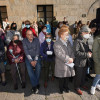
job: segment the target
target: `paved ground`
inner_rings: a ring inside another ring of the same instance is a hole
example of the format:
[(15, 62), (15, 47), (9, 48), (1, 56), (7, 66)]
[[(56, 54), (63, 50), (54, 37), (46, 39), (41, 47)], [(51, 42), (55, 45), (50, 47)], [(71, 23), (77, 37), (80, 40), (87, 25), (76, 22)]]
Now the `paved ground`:
[[(0, 100), (100, 100), (100, 91), (96, 90), (96, 94), (95, 95), (91, 95), (89, 94), (89, 90), (88, 91), (84, 91), (83, 89), (83, 95), (81, 96), (77, 95), (75, 92), (73, 88), (73, 85), (70, 81), (69, 87), (71, 90), (71, 92), (69, 93), (59, 94), (58, 83), (57, 79), (56, 79), (53, 81), (52, 82), (49, 78), (48, 87), (45, 89), (43, 86), (43, 79), (42, 74), (44, 73), (41, 73), (40, 83), (41, 85), (40, 89), (39, 94), (32, 94), (30, 90), (31, 88), (31, 87), (28, 75), (27, 76), (27, 87), (25, 89), (21, 89), (20, 81), (19, 84), (19, 89), (16, 91), (13, 90), (13, 85), (11, 79), (10, 73), (11, 72), (7, 71), (7, 76), (6, 74), (7, 80), (7, 84), (4, 88), (0, 83)], [(89, 89), (90, 89), (92, 81), (93, 80), (89, 80), (87, 83), (87, 84), (89, 87)]]

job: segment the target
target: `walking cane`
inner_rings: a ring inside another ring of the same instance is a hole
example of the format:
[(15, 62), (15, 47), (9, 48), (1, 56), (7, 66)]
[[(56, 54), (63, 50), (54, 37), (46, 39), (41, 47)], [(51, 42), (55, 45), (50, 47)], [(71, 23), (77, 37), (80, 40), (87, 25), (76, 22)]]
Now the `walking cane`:
[[(16, 66), (19, 77), (19, 78), (22, 85), (22, 81), (21, 76), (19, 71), (18, 64), (16, 62)], [(14, 58), (18, 58), (13, 55), (13, 50), (11, 49), (9, 49), (9, 51)]]

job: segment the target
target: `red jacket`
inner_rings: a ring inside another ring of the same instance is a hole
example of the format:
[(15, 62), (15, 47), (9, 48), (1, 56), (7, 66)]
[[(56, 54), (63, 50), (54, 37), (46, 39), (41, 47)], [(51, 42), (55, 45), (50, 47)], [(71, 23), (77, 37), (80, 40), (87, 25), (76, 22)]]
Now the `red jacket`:
[(13, 61), (14, 57), (12, 55), (9, 51), (11, 48), (13, 51), (13, 55), (15, 56), (19, 56), (17, 57), (21, 60), (19, 62), (21, 63), (25, 61), (25, 56), (23, 46), (21, 41), (18, 41), (20, 42), (16, 45), (13, 45), (13, 42), (11, 41), (7, 49), (7, 56), (10, 64), (11, 64), (15, 63)]
[[(26, 26), (22, 31), (22, 37), (25, 38), (26, 38), (26, 33), (25, 33), (27, 29)], [(36, 33), (35, 32), (34, 28), (30, 27), (30, 28), (32, 31), (34, 36), (37, 37)]]

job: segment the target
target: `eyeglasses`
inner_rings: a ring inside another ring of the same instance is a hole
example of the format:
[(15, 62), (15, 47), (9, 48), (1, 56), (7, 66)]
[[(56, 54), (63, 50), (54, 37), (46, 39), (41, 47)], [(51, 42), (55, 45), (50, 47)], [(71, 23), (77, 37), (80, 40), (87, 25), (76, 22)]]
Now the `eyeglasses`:
[(33, 34), (26, 34), (29, 36), (33, 36)]

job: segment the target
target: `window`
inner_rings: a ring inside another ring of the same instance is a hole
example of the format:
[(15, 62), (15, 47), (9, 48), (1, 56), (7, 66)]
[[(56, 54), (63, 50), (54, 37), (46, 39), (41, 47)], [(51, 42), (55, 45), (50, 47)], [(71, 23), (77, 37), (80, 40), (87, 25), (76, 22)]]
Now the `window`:
[(38, 21), (42, 20), (44, 24), (45, 22), (46, 24), (46, 20), (47, 21), (51, 22), (53, 18), (53, 5), (38, 5), (37, 8), (37, 15)]
[(5, 20), (6, 17), (7, 19), (7, 11), (6, 6), (0, 6), (0, 22), (3, 23), (1, 22)]

